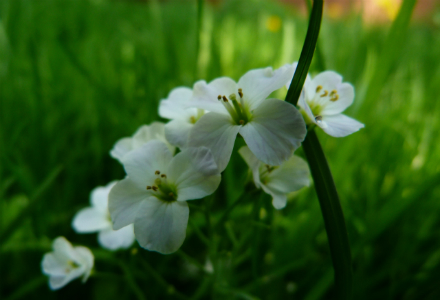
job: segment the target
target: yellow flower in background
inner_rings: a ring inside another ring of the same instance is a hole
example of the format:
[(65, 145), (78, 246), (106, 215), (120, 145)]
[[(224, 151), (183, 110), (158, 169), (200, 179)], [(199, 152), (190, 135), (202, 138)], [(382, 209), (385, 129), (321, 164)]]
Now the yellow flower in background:
[(266, 27), (269, 31), (274, 32), (278, 32), (281, 28), (282, 22), (281, 18), (275, 15), (271, 15), (273, 16), (269, 16), (266, 22)]
[(397, 15), (398, 11), (400, 7), (401, 1), (399, 0), (374, 0), (375, 4), (381, 8), (385, 11), (387, 15), (390, 20), (394, 20)]

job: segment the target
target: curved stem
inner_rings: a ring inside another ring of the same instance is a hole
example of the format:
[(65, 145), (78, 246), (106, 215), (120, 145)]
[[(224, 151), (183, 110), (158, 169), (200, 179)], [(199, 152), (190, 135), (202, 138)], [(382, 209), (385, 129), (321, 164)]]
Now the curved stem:
[(352, 277), (351, 254), (347, 231), (343, 214), (335, 184), (328, 164), (321, 146), (314, 130), (310, 130), (307, 134), (306, 138), (303, 143), (304, 151), (310, 167), (322, 213), (327, 234), (335, 275), (335, 285), (336, 295), (335, 299), (341, 300), (352, 299)]

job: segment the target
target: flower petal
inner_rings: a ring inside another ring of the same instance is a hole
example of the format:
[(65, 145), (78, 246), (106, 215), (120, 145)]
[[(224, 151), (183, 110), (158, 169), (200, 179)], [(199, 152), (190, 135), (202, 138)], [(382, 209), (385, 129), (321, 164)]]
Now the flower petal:
[(58, 276), (51, 276), (49, 279), (49, 287), (53, 290), (57, 290), (61, 288), (71, 281), (79, 277), (84, 273), (84, 269), (82, 268), (75, 268), (64, 275)]
[[(250, 106), (250, 110), (254, 110), (273, 92), (281, 88), (293, 77), (294, 69), (292, 65), (287, 64), (274, 71), (271, 67), (252, 70), (249, 71), (241, 77), (237, 85), (237, 88), (242, 88), (244, 97), (248, 102)], [(237, 91), (233, 91), (233, 93), (237, 93)]]
[(252, 120), (240, 129), (240, 133), (245, 140), (248, 146), (258, 159), (267, 164), (274, 166), (279, 165), (284, 161), (288, 160), (296, 149), (300, 146), (306, 134), (306, 127), (301, 113), (291, 104), (277, 99), (267, 99), (254, 111)]
[(339, 99), (335, 101), (330, 101), (325, 107), (322, 112), (322, 115), (332, 115), (339, 114), (342, 112), (353, 103), (355, 94), (354, 91), (354, 87), (349, 83), (340, 83), (335, 89), (337, 90)]
[(117, 182), (118, 181), (112, 181), (104, 187), (100, 186), (92, 190), (90, 198), (90, 202), (94, 208), (101, 212), (105, 215), (108, 211), (108, 196), (111, 189)]
[(251, 151), (248, 146), (243, 146), (238, 151), (249, 167), (252, 172), (254, 183), (257, 188), (260, 188), (261, 186), (260, 178), (260, 174), (259, 170), (261, 163), (258, 159)]
[(337, 73), (333, 71), (326, 71), (320, 73), (313, 78), (306, 86), (305, 84), (306, 91), (306, 95), (308, 99), (313, 99), (316, 93), (317, 87), (320, 86), (322, 87), (322, 91), (326, 90), (329, 92), (338, 87), (342, 82), (342, 76)]
[(168, 254), (177, 251), (185, 239), (189, 213), (189, 209), (187, 203), (178, 201), (168, 203), (152, 198), (147, 201), (143, 202), (140, 208), (134, 225), (136, 238), (141, 246), (146, 249), (152, 251), (156, 251), (163, 254)]
[(222, 77), (212, 81), (208, 84), (203, 80), (199, 81), (194, 84), (193, 91), (193, 98), (190, 105), (195, 107), (222, 114), (229, 114), (224, 106), (219, 102), (218, 97), (219, 95), (229, 97), (230, 94), (238, 92), (237, 83), (236, 85), (235, 81), (227, 77)]
[(113, 224), (113, 229), (117, 230), (126, 226), (134, 222), (140, 205), (143, 201), (152, 198), (151, 193), (145, 189), (139, 189), (137, 185), (130, 178), (126, 178), (115, 185), (110, 192), (109, 197), (109, 210)]
[(111, 224), (107, 218), (107, 213), (103, 213), (103, 212), (93, 207), (89, 207), (81, 210), (75, 215), (72, 224), (73, 229), (78, 233), (90, 233), (99, 231), (107, 228), (111, 228)]
[(154, 181), (157, 177), (154, 172), (158, 170), (162, 172), (167, 169), (168, 165), (172, 158), (172, 154), (163, 142), (157, 140), (153, 140), (126, 154), (122, 161), (127, 174), (130, 178), (140, 189), (144, 189), (148, 185), (153, 185)]
[(190, 88), (184, 87), (179, 87), (174, 89), (169, 93), (168, 98), (160, 100), (159, 111), (159, 115), (163, 118), (175, 120), (173, 119), (188, 121), (192, 115), (197, 113), (197, 109), (187, 109), (188, 104), (192, 97), (193, 92)]
[(357, 131), (366, 126), (356, 120), (342, 114), (337, 115), (327, 116), (323, 116), (323, 120), (317, 124), (326, 132), (326, 133), (334, 137), (344, 137)]
[(165, 125), (165, 134), (166, 138), (170, 143), (179, 147), (179, 148), (183, 148), (185, 147), (187, 143), (190, 130), (193, 128), (194, 124), (178, 119), (176, 119), (171, 121)]
[(205, 147), (201, 147), (197, 148), (188, 148), (177, 154), (170, 163), (168, 171), (168, 176), (170, 181), (176, 184), (178, 199), (178, 201), (184, 201), (194, 199), (199, 199), (211, 194), (216, 190), (220, 182), (221, 178), (219, 171), (210, 150)]
[(100, 231), (98, 235), (98, 240), (100, 245), (104, 248), (111, 250), (116, 250), (120, 248), (126, 249), (132, 245), (135, 239), (134, 232), (134, 228), (132, 224), (118, 230), (114, 230), (110, 229)]
[(285, 207), (287, 202), (287, 198), (286, 194), (277, 192), (268, 188), (267, 186), (263, 185), (262, 184), (262, 189), (268, 194), (272, 196), (272, 203), (275, 209), (281, 209)]
[(133, 136), (132, 141), (133, 145), (133, 149), (136, 149), (140, 147), (144, 144), (152, 140), (158, 140), (166, 144), (169, 150), (173, 154), (175, 151), (175, 147), (170, 144), (167, 140), (165, 134), (165, 124), (161, 122), (154, 122), (149, 125), (143, 125), (137, 130)]
[(130, 137), (126, 137), (117, 141), (110, 152), (111, 157), (112, 157), (120, 161), (123, 159), (124, 155), (133, 149), (132, 139)]
[(267, 188), (273, 191), (286, 194), (291, 192), (296, 191), (310, 184), (309, 176), (310, 172), (307, 163), (301, 158), (297, 156), (293, 155), (288, 161), (284, 163), (278, 168), (271, 172), (268, 176)]
[(202, 147), (204, 146), (210, 149), (220, 172), (225, 169), (230, 159), (232, 152), (236, 136), (241, 127), (242, 126), (233, 125), (230, 116), (210, 112), (204, 115), (197, 121), (190, 133), (188, 143), (188, 147)]
[(74, 249), (81, 261), (81, 267), (83, 267), (84, 268), (82, 282), (84, 283), (88, 278), (89, 277), (94, 264), (94, 257), (92, 252), (91, 252), (89, 248), (81, 246), (76, 246), (78, 247), (74, 247)]

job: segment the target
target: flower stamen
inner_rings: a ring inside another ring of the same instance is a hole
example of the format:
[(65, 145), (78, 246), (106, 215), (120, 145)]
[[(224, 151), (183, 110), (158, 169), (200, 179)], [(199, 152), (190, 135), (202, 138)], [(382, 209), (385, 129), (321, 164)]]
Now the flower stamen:
[(324, 93), (320, 95), (320, 97), (324, 97), (328, 96), (328, 91), (326, 90), (324, 90)]
[(323, 87), (320, 85), (319, 84), (316, 88), (316, 93), (319, 93), (322, 89)]

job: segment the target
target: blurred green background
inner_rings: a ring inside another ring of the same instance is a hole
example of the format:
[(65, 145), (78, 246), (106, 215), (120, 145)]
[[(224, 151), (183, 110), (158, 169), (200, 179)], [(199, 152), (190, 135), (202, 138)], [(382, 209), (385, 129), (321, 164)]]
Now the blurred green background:
[[(293, 196), (284, 210), (274, 211), (267, 196), (258, 197), (235, 209), (225, 227), (214, 233), (215, 247), (208, 248), (199, 238), (200, 232), (206, 233), (205, 202), (211, 203), (212, 218), (216, 219), (245, 188), (246, 167), (239, 156), (234, 154), (218, 193), (209, 202), (200, 200), (192, 202), (201, 210), (192, 209), (186, 242), (177, 254), (165, 256), (138, 248), (112, 253), (100, 250), (95, 235), (77, 235), (71, 227), (71, 219), (79, 209), (88, 205), (90, 190), (124, 176), (123, 168), (107, 154), (115, 141), (131, 134), (140, 126), (158, 119), (157, 105), (175, 86), (191, 86), (198, 79), (211, 80), (220, 76), (238, 78), (250, 69), (271, 66), (276, 67), (298, 60), (307, 27), (306, 7), (273, 1), (214, 1), (205, 4), (200, 41), (200, 52), (197, 59), (197, 1), (25, 0), (0, 0), (0, 299), (120, 299), (143, 298), (131, 287), (134, 281), (147, 299), (176, 299), (173, 288), (192, 299), (329, 299), (332, 295), (333, 272), (322, 218), (313, 186)], [(353, 254), (354, 282), (354, 299), (440, 299), (440, 152), (437, 145), (440, 128), (440, 66), (440, 5), (435, 2), (429, 13), (413, 19), (407, 30), (403, 20), (411, 11), (403, 11), (394, 31), (390, 30), (391, 22), (365, 15), (365, 10), (338, 10), (330, 5), (326, 7), (317, 52), (311, 66), (312, 74), (328, 69), (336, 71), (356, 87), (355, 104), (345, 112), (367, 125), (362, 131), (338, 140), (318, 132), (332, 170), (345, 215)], [(41, 274), (40, 263), (52, 240), (61, 234), (73, 243), (89, 246), (96, 255), (96, 274), (83, 285), (77, 279), (56, 293), (49, 290), (46, 277)], [(215, 273), (207, 272), (205, 264), (209, 255), (214, 266)], [(252, 201), (262, 201), (262, 210), (252, 211)]]

